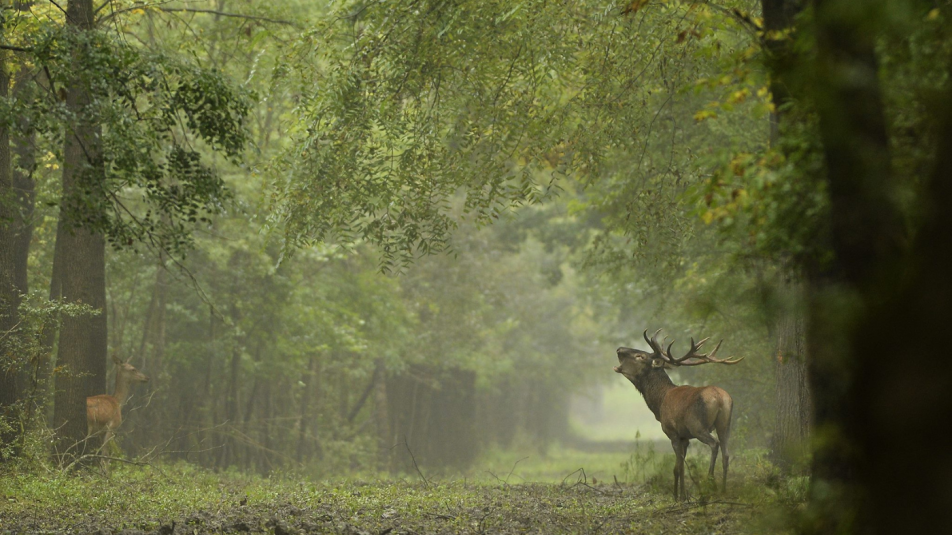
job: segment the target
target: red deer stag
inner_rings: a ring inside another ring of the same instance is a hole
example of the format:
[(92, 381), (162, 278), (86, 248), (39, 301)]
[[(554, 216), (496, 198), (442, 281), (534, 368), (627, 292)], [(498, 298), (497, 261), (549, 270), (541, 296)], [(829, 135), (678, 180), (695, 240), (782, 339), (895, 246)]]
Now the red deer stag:
[(102, 435), (101, 451), (113, 437), (116, 430), (122, 422), (121, 409), (130, 396), (132, 388), (135, 383), (149, 382), (149, 378), (140, 372), (129, 363), (123, 361), (114, 355), (112, 359), (116, 365), (116, 381), (114, 395), (105, 394), (87, 397), (87, 418), (88, 436)]
[[(712, 448), (709, 476), (713, 478), (719, 448), (722, 452), (723, 476), (723, 487), (726, 492), (729, 457), (728, 446), (733, 401), (729, 394), (716, 386), (698, 387), (673, 385), (664, 368), (684, 366), (695, 366), (710, 363), (735, 364), (744, 359), (714, 359), (715, 355), (720, 346), (720, 341), (709, 355), (697, 353), (708, 337), (695, 344), (692, 337), (691, 348), (686, 355), (680, 358), (673, 358), (670, 353), (673, 340), (666, 350), (657, 341), (660, 328), (651, 339), (647, 337), (647, 329), (643, 335), (653, 352), (621, 347), (616, 352), (620, 363), (613, 370), (623, 375), (634, 385), (643, 396), (648, 407), (654, 414), (671, 442), (676, 455), (674, 496), (677, 501), (680, 483), (680, 499), (686, 498), (684, 471), (684, 462), (690, 439), (695, 438)], [(712, 436), (711, 430), (716, 430), (717, 437)]]

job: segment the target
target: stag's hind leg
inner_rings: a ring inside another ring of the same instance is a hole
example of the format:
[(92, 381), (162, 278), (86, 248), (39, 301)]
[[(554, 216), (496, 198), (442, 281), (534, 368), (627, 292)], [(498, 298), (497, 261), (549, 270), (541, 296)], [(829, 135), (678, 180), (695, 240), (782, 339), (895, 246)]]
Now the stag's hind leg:
[(709, 478), (713, 480), (714, 478), (714, 472), (720, 444), (719, 440), (708, 432), (695, 433), (698, 440), (711, 448), (711, 459), (709, 469)]
[[(727, 488), (727, 477), (729, 465), (729, 455), (728, 444), (730, 436), (732, 405), (719, 414), (715, 422), (715, 427), (717, 434), (717, 438), (720, 444), (720, 449), (722, 453), (723, 477), (723, 490), (726, 494)], [(714, 463), (713, 458), (711, 468), (713, 475)]]

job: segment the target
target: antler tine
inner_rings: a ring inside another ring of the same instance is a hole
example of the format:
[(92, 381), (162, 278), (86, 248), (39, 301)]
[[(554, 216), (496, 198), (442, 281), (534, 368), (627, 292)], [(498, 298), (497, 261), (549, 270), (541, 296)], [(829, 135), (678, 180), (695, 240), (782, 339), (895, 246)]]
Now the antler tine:
[[(721, 340), (710, 354), (701, 354), (693, 355), (693, 357), (700, 360), (688, 362), (678, 361), (678, 365), (683, 366), (695, 366), (710, 363), (715, 363), (731, 365), (741, 362), (745, 357), (718, 359), (714, 358), (714, 356), (724, 340)], [(700, 343), (695, 347), (699, 347), (707, 338)]]
[(646, 329), (643, 334), (646, 341), (648, 343), (655, 355), (659, 356), (660, 358), (664, 358), (664, 354), (663, 347), (658, 343), (657, 338), (658, 334), (662, 331), (662, 329), (658, 329), (649, 340)]
[(693, 336), (691, 339), (691, 348), (682, 358), (674, 358), (671, 354), (671, 346), (674, 344), (669, 344), (665, 360), (676, 366), (695, 366), (708, 363), (714, 363), (735, 364), (744, 358), (735, 359), (728, 358), (726, 359), (715, 359), (714, 356), (722, 344), (723, 340), (719, 341), (717, 345), (710, 354), (702, 354), (698, 353), (699, 348), (711, 338), (709, 336), (695, 343)]

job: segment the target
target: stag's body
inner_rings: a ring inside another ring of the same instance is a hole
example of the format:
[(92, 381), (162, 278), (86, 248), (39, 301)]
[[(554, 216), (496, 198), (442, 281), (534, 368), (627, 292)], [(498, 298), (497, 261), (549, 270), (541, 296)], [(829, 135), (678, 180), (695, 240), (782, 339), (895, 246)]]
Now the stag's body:
[(148, 381), (148, 377), (143, 374), (131, 365), (113, 356), (116, 367), (116, 387), (113, 395), (105, 394), (87, 397), (87, 428), (89, 437), (102, 435), (101, 450), (111, 441), (122, 422), (122, 407), (130, 397), (133, 384)]
[[(645, 338), (654, 349), (654, 353), (628, 348), (618, 348), (617, 353), (620, 364), (614, 370), (625, 376), (643, 396), (648, 406), (662, 426), (662, 430), (670, 440), (676, 454), (674, 495), (675, 499), (684, 498), (686, 494), (684, 471), (684, 462), (690, 438), (697, 439), (711, 448), (711, 460), (708, 475), (713, 478), (718, 452), (722, 453), (723, 477), (723, 487), (725, 491), (729, 464), (728, 445), (733, 404), (732, 399), (726, 391), (715, 386), (699, 387), (674, 385), (665, 371), (667, 366), (695, 365), (711, 362), (733, 364), (740, 360), (713, 360), (714, 351), (711, 356), (695, 354), (704, 340), (695, 345), (692, 339), (692, 349), (686, 357), (675, 359), (661, 349), (654, 338), (649, 340), (645, 332)], [(701, 360), (688, 362), (692, 358)]]

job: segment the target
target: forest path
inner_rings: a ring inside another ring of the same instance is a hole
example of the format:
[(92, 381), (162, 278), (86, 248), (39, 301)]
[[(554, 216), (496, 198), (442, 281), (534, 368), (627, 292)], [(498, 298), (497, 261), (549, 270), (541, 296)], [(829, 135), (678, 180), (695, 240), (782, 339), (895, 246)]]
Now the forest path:
[[(643, 487), (587, 482), (580, 477), (565, 484), (479, 485), (456, 482), (444, 484), (400, 483), (353, 483), (324, 487), (301, 483), (297, 491), (288, 491), (282, 482), (265, 495), (246, 496), (224, 489), (217, 503), (203, 507), (182, 507), (177, 514), (141, 515), (135, 511), (122, 512), (120, 503), (102, 508), (87, 502), (86, 506), (20, 503), (26, 507), (11, 507), (19, 498), (9, 496), (0, 508), (0, 533), (74, 533), (175, 535), (217, 533), (273, 533), (277, 535), (317, 533), (364, 535), (439, 533), (479, 534), (484, 533), (724, 533), (755, 532), (751, 525), (759, 508), (732, 497), (713, 498), (707, 505), (694, 500), (680, 504)], [(160, 502), (169, 498), (160, 493), (142, 494), (139, 499)]]

